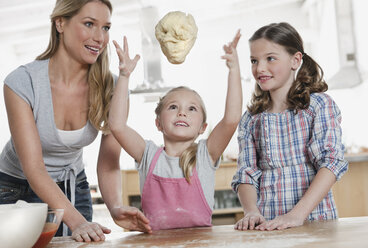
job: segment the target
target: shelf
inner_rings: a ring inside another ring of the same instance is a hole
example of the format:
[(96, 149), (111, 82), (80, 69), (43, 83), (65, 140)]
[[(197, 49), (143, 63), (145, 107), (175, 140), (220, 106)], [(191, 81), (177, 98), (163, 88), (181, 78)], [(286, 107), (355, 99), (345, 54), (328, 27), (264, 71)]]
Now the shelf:
[(214, 209), (213, 214), (214, 215), (223, 215), (237, 213), (243, 213), (243, 209), (241, 207), (237, 207), (235, 208), (228, 208), (218, 209)]

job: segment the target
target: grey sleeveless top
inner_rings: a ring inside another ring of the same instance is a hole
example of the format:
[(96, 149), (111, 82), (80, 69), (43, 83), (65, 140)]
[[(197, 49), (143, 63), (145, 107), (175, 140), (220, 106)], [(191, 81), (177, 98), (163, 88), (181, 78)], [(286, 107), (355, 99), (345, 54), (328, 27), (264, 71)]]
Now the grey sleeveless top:
[[(72, 196), (71, 202), (74, 206), (75, 178), (84, 168), (82, 148), (92, 143), (97, 136), (98, 132), (88, 120), (82, 136), (79, 141), (70, 146), (63, 143), (59, 135), (55, 124), (54, 117), (51, 89), (48, 72), (48, 68), (49, 60), (37, 60), (19, 67), (8, 75), (5, 79), (4, 83), (27, 103), (29, 104), (32, 109), (34, 117), (40, 138), (44, 163), (49, 174), (55, 182), (58, 182), (70, 180)], [(4, 173), (17, 178), (26, 179), (21, 167), (21, 165), (16, 153), (12, 139), (10, 139), (5, 146), (0, 156), (0, 172)]]

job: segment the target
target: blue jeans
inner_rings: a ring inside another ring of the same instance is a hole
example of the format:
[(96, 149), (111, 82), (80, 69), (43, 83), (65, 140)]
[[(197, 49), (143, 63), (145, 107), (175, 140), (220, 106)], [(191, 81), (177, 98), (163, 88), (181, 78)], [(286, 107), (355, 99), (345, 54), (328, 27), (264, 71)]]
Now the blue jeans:
[[(10, 204), (14, 203), (18, 200), (23, 200), (27, 202), (32, 203), (42, 202), (42, 200), (35, 194), (26, 180), (19, 179), (0, 172), (0, 204)], [(85, 217), (87, 221), (92, 221), (93, 210), (92, 209), (92, 202), (89, 185), (84, 170), (78, 174), (76, 179), (75, 196), (75, 208)], [(62, 222), (55, 236), (62, 236), (63, 224)], [(64, 193), (65, 191), (64, 182), (58, 182), (57, 184)], [(67, 196), (70, 201), (70, 186), (68, 185)], [(71, 235), (71, 231), (68, 229), (68, 235)], [(68, 179), (67, 183), (70, 185), (70, 181)]]

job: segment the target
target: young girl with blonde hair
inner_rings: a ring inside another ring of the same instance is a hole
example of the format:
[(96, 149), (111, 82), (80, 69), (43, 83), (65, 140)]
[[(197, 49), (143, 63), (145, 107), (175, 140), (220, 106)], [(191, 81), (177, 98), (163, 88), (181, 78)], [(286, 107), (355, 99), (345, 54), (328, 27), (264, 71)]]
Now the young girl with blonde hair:
[(156, 127), (163, 134), (164, 146), (160, 147), (148, 140), (144, 140), (138, 133), (127, 125), (128, 107), (128, 88), (129, 76), (139, 59), (138, 54), (132, 61), (129, 57), (127, 42), (125, 36), (123, 49), (115, 42), (120, 61), (120, 74), (111, 104), (109, 123), (112, 133), (127, 153), (135, 159), (140, 178), (140, 185), (143, 211), (149, 220), (152, 230), (202, 226), (210, 226), (212, 212), (214, 204), (214, 184), (215, 172), (219, 165), (221, 155), (229, 142), (236, 128), (241, 116), (242, 102), (242, 94), (239, 64), (236, 49), (240, 36), (239, 31), (230, 45), (224, 45), (225, 54), (222, 58), (226, 60), (229, 71), (227, 96), (224, 116), (212, 131), (208, 138), (195, 143), (197, 137), (205, 131), (207, 125), (205, 108), (201, 98), (195, 91), (185, 87), (178, 87), (171, 90), (161, 99), (156, 108)]

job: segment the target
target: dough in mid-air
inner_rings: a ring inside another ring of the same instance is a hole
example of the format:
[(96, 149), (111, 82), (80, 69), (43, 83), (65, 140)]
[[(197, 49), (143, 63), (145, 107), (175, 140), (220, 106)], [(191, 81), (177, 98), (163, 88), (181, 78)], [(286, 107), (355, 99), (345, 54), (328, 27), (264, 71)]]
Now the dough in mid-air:
[(165, 55), (170, 63), (175, 64), (179, 64), (183, 63), (187, 55), (193, 46), (197, 37), (198, 29), (192, 15), (184, 13), (180, 11), (173, 11), (165, 15), (158, 23), (155, 28), (155, 35), (160, 44), (162, 50)]

